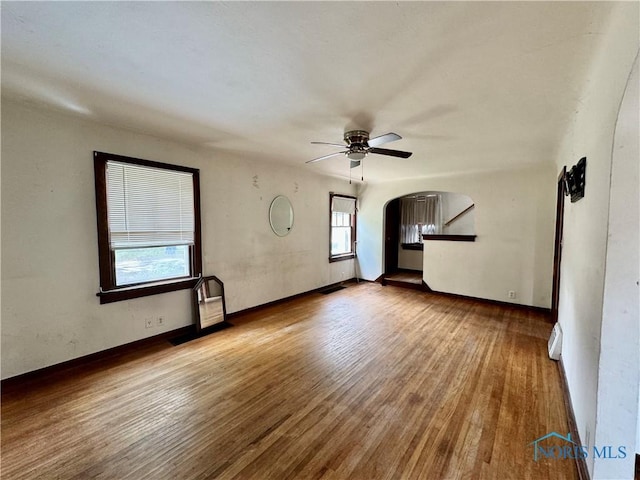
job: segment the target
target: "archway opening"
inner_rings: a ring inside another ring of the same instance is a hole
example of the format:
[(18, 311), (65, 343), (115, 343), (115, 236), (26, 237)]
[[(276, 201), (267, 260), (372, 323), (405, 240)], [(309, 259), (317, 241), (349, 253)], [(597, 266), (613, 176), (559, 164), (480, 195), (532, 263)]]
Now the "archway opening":
[(384, 277), (396, 276), (422, 285), (424, 238), (430, 235), (475, 235), (474, 200), (467, 195), (455, 192), (424, 191), (407, 194), (390, 200), (385, 207)]

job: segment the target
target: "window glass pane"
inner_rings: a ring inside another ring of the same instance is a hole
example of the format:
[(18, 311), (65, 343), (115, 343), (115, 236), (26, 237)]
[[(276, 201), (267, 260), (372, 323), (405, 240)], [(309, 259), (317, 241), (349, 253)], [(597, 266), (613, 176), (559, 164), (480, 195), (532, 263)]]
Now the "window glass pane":
[(342, 254), (351, 253), (351, 226), (345, 227), (332, 227), (331, 236), (331, 255), (338, 255)]
[(115, 250), (115, 263), (116, 285), (121, 286), (190, 276), (189, 245), (180, 245), (178, 246), (169, 246), (125, 249)]

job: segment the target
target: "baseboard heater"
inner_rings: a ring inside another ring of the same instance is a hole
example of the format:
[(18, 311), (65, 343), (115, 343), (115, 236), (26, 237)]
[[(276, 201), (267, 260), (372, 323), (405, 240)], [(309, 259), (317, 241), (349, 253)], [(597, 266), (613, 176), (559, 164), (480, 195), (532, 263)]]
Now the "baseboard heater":
[(552, 330), (550, 337), (548, 341), (548, 353), (550, 358), (554, 360), (559, 360), (561, 352), (562, 340), (562, 331), (560, 325), (556, 322)]

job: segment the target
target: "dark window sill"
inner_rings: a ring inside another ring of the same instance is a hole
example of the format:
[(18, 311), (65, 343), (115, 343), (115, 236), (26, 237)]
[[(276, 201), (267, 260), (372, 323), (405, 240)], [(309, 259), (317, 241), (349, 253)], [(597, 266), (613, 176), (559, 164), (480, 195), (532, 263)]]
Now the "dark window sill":
[(96, 294), (100, 299), (100, 303), (104, 304), (137, 298), (176, 291), (194, 287), (198, 278), (185, 278), (174, 281), (150, 284), (139, 286), (127, 287), (106, 291), (101, 291)]
[(348, 253), (350, 254), (338, 255), (329, 257), (329, 262), (331, 263), (345, 260), (354, 259), (355, 257), (356, 256), (352, 253)]
[(434, 240), (443, 241), (454, 241), (471, 242), (475, 242), (477, 235), (455, 235), (433, 234), (423, 234), (423, 240), (434, 241)]
[(405, 250), (417, 250), (421, 251), (424, 249), (424, 245), (421, 243), (413, 243), (409, 244), (403, 243), (402, 245), (401, 243), (401, 248)]

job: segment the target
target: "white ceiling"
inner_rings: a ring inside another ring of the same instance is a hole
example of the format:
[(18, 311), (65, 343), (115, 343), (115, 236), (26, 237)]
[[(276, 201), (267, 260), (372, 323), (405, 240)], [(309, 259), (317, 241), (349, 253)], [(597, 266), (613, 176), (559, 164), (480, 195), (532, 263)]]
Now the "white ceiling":
[(220, 151), (238, 152), (253, 159), (286, 162), (318, 172), (348, 176), (348, 159), (340, 156), (306, 166), (304, 161), (336, 151), (333, 147), (309, 144), (313, 141), (341, 142), (344, 129), (367, 129), (374, 136), (392, 131), (404, 138), (385, 147), (415, 152), (408, 160), (370, 154), (365, 161), (365, 181), (382, 181), (455, 172), (507, 168), (550, 161), (579, 101), (589, 66), (601, 42), (613, 2), (312, 2), (2, 2), (2, 95), (28, 102), (41, 102), (97, 120)]

